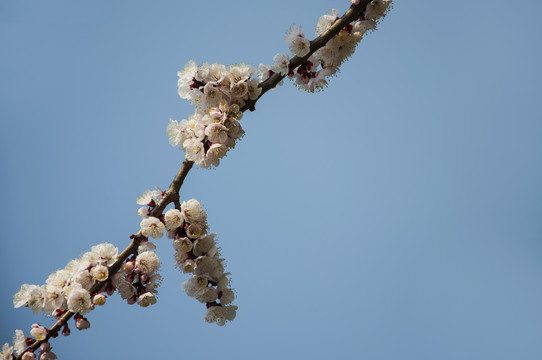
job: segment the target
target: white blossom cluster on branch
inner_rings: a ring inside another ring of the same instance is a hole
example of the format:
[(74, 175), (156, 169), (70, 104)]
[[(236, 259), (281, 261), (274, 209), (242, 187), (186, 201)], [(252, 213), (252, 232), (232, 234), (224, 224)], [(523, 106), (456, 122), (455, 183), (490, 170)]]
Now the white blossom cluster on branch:
[[(61, 318), (63, 314), (69, 311), (77, 314), (75, 318), (75, 325), (77, 329), (82, 330), (87, 328), (91, 325), (84, 316), (97, 306), (105, 304), (106, 294), (111, 295), (115, 289), (109, 282), (105, 282), (109, 277), (109, 267), (117, 260), (118, 248), (108, 243), (92, 246), (91, 251), (87, 252), (80, 257), (69, 262), (64, 269), (57, 270), (48, 277), (44, 285), (23, 284), (18, 293), (14, 294), (13, 303), (16, 308), (23, 306), (30, 308), (36, 314), (42, 312), (57, 319)], [(44, 340), (47, 336), (49, 331), (44, 327), (35, 323), (30, 331), (32, 337), (24, 340), (31, 344), (34, 340)], [(14, 343), (15, 353), (19, 355), (25, 351), (27, 343), (22, 346), (24, 337), (22, 330), (17, 330)], [(42, 353), (39, 358), (53, 358), (49, 348), (45, 344), (41, 349)], [(62, 335), (66, 336), (71, 333), (67, 323), (62, 323)], [(104, 282), (102, 286), (96, 291), (91, 290), (98, 282)], [(33, 352), (29, 351), (23, 357), (29, 359), (35, 356)], [(59, 333), (53, 333), (50, 337), (56, 337)]]
[(206, 214), (197, 200), (193, 199), (181, 204), (181, 210), (173, 209), (168, 211), (165, 215), (168, 237), (173, 239), (173, 246), (175, 250), (175, 265), (184, 273), (190, 273), (194, 275), (182, 283), (182, 289), (190, 296), (205, 304), (207, 308), (205, 316), (205, 321), (222, 325), (236, 317), (237, 306), (231, 304), (235, 297), (234, 291), (230, 287), (229, 273), (224, 273), (224, 259), (220, 258), (220, 254), (215, 241), (216, 234), (207, 234), (207, 227)]
[[(375, 0), (368, 4), (360, 18), (344, 27), (335, 36), (300, 65), (296, 67), (291, 66), (290, 57), (282, 52), (274, 56), (272, 65), (259, 64), (258, 73), (252, 65), (238, 64), (226, 66), (219, 63), (198, 65), (192, 60), (186, 64), (184, 70), (178, 72), (178, 93), (181, 98), (189, 100), (195, 108), (195, 112), (189, 118), (179, 121), (170, 119), (167, 129), (170, 145), (183, 148), (186, 158), (203, 168), (219, 165), (220, 161), (244, 134), (239, 121), (242, 116), (241, 110), (249, 100), (257, 101), (262, 91), (258, 80), (265, 81), (275, 74), (279, 74), (283, 77), (287, 76), (301, 89), (311, 92), (321, 91), (328, 83), (327, 79), (337, 73), (341, 64), (353, 54), (357, 45), (366, 33), (375, 29), (379, 20), (385, 16), (393, 0)], [(311, 45), (299, 25), (294, 25), (289, 30), (285, 38), (292, 55), (303, 58), (309, 54)], [(318, 21), (316, 27), (316, 37), (320, 36), (340, 19), (337, 10), (333, 9), (329, 15), (323, 15)], [(360, 0), (352, 0), (352, 5), (358, 5)]]

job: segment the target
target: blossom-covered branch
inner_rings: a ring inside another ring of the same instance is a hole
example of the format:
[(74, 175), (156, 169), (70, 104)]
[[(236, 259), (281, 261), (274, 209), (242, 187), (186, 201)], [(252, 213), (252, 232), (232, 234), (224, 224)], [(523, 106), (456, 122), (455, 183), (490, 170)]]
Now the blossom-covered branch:
[[(244, 134), (240, 121), (245, 110), (254, 111), (256, 102), (269, 90), (281, 85), (284, 78), (288, 77), (301, 89), (311, 92), (320, 91), (328, 84), (327, 79), (337, 73), (341, 64), (353, 54), (356, 46), (366, 33), (376, 29), (377, 24), (387, 13), (392, 0), (351, 0), (351, 7), (340, 18), (336, 9), (318, 19), (315, 39), (309, 42), (300, 26), (292, 26), (285, 38), (293, 57), (279, 52), (271, 65), (260, 64), (258, 70), (250, 65), (238, 64), (228, 66), (206, 63), (200, 66), (191, 60), (183, 71), (179, 71), (178, 90), (180, 97), (188, 100), (195, 106), (195, 113), (187, 120), (170, 120), (167, 131), (171, 145), (183, 147), (186, 159), (167, 190), (146, 191), (137, 203), (144, 206), (138, 210), (142, 219), (139, 232), (130, 236), (132, 242), (119, 254), (118, 249), (111, 244), (98, 244), (80, 258), (70, 261), (66, 267), (50, 275), (45, 286), (24, 284), (14, 298), (14, 307), (27, 306), (35, 313), (42, 312), (57, 319), (56, 323), (48, 329), (38, 324), (33, 325), (28, 339), (20, 329), (15, 332), (13, 346), (4, 343), (0, 356), (0, 360), (30, 360), (36, 358), (35, 351), (41, 349), (40, 360), (57, 358), (47, 340), (59, 334), (70, 335), (68, 320), (74, 317), (76, 329), (86, 329), (91, 325), (84, 316), (97, 306), (104, 305), (106, 297), (116, 292), (130, 304), (136, 303), (144, 307), (154, 304), (161, 277), (158, 273), (161, 261), (153, 251), (156, 247), (148, 238), (160, 239), (167, 230), (167, 237), (173, 240), (176, 265), (182, 272), (194, 275), (183, 283), (182, 288), (188, 295), (207, 305), (205, 321), (222, 325), (236, 317), (237, 306), (232, 305), (235, 296), (215, 241), (216, 234), (208, 234), (207, 216), (196, 199), (181, 203), (179, 193), (184, 180), (194, 164), (204, 168), (218, 166), (220, 161)], [(175, 207), (164, 212), (171, 202)]]
[[(352, 1), (352, 6), (337, 20), (326, 30), (310, 42), (308, 53), (303, 56), (295, 56), (289, 60), (288, 69), (295, 69), (306, 62), (316, 51), (323, 47), (346, 26), (362, 16), (367, 6), (373, 1), (369, 0), (361, 0), (356, 1)], [(279, 72), (273, 74), (263, 81), (258, 84), (258, 87), (262, 89), (261, 93), (257, 99), (248, 101), (241, 111), (249, 110), (254, 112), (256, 103), (263, 94), (277, 86), (287, 75)]]

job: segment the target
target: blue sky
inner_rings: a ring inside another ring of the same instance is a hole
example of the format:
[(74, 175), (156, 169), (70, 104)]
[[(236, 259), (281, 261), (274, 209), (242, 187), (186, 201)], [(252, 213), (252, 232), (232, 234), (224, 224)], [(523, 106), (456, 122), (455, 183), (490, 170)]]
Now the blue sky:
[[(91, 329), (51, 342), (58, 357), (84, 359), (130, 357), (253, 359), (300, 358), (325, 359), (540, 359), (542, 355), (542, 113), (540, 106), (542, 75), (540, 2), (528, 1), (514, 7), (503, 1), (482, 1), (466, 4), (424, 1), (398, 1), (378, 31), (368, 36), (323, 93), (307, 94), (288, 83), (264, 96), (242, 122), (246, 135), (216, 170), (191, 170), (180, 197), (200, 199), (207, 211), (211, 231), (217, 233), (237, 294), (238, 318), (223, 329), (203, 322), (204, 307), (182, 292), (179, 285), (187, 277), (173, 268), (173, 250), (168, 238), (157, 241), (164, 279), (157, 304), (145, 309), (125, 304), (115, 294), (104, 307), (90, 313)], [(311, 38), (318, 17), (330, 9), (346, 10), (349, 1), (335, 0), (253, 2), (111, 1), (5, 1), (0, 4), (1, 156), (5, 194), (2, 213), (2, 274), (0, 343), (10, 340), (14, 329), (28, 330), (34, 321), (49, 326), (52, 320), (12, 306), (12, 296), (23, 283), (43, 284), (48, 275), (100, 242), (110, 242), (123, 249), (140, 224), (135, 200), (145, 189), (168, 186), (184, 156), (168, 144), (165, 131), (169, 118), (181, 120), (193, 113), (189, 103), (177, 97), (176, 73), (189, 60), (204, 62), (269, 64), (276, 53), (288, 51), (282, 37), (291, 24), (300, 24)]]

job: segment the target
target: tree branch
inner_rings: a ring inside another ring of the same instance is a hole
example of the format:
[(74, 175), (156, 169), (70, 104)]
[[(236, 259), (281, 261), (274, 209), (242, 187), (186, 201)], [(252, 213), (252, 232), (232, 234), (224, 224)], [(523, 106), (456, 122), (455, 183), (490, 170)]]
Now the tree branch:
[[(324, 46), (347, 25), (361, 17), (363, 12), (367, 6), (372, 0), (363, 0), (357, 5), (353, 5), (327, 30), (318, 37), (311, 41), (309, 53), (303, 57), (294, 56), (289, 62), (289, 68), (294, 69), (303, 64), (319, 49)], [(181, 167), (167, 190), (162, 198), (149, 214), (150, 216), (159, 218), (165, 209), (170, 203), (174, 203), (175, 207), (180, 209), (180, 197), (179, 193), (183, 183), (188, 173), (194, 165), (194, 161), (184, 160)], [(137, 254), (138, 248), (145, 237), (139, 232), (132, 236), (132, 241), (118, 256), (116, 261), (109, 268), (109, 276), (107, 280), (95, 283), (89, 291), (91, 294), (95, 294), (103, 288), (112, 276), (118, 272), (123, 262), (132, 254)], [(276, 87), (279, 82), (286, 76), (276, 73), (258, 84), (262, 91), (256, 100), (249, 99), (241, 109), (243, 112), (247, 110), (254, 111), (256, 102), (269, 90)], [(49, 340), (52, 336), (57, 334), (60, 329), (75, 313), (68, 311), (59, 318), (55, 324), (48, 329), (48, 334), (44, 340), (37, 340), (28, 347), (27, 350), (35, 351), (41, 344)], [(17, 360), (21, 360), (23, 353), (14, 358)]]

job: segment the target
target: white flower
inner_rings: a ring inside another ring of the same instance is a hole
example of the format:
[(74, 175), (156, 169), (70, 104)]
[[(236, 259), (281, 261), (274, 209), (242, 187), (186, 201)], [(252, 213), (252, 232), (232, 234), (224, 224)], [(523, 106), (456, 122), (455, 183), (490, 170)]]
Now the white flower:
[(149, 217), (142, 219), (140, 225), (143, 236), (158, 239), (162, 237), (165, 230), (165, 226), (158, 218), (152, 217)]
[(211, 274), (218, 266), (218, 262), (216, 258), (207, 256), (199, 256), (195, 261), (196, 266), (194, 272), (199, 275), (200, 274)]
[(2, 350), (0, 353), (0, 360), (10, 360), (12, 359), (13, 349), (9, 344), (10, 343), (5, 343), (2, 348)]
[(216, 234), (210, 234), (212, 235), (207, 235), (200, 238), (194, 242), (193, 252), (195, 256), (200, 256), (205, 254), (215, 246), (214, 237), (215, 239)]
[(358, 21), (353, 24), (353, 32), (360, 36), (369, 31), (374, 30), (376, 29), (377, 25), (376, 21), (369, 19), (362, 21)]
[(269, 69), (271, 68), (270, 67), (264, 64), (260, 64), (258, 67), (259, 75), (259, 77), (262, 82), (266, 80), (272, 75), (273, 71)]
[(289, 31), (285, 39), (289, 46), (290, 51), (295, 55), (299, 57), (304, 57), (309, 53), (310, 49), (310, 43), (303, 33), (300, 26), (292, 26)]
[(107, 266), (111, 266), (116, 261), (118, 253), (118, 248), (112, 244), (108, 243), (102, 243), (92, 247), (90, 253), (88, 257), (88, 261), (92, 264), (99, 264)]
[(66, 270), (62, 269), (50, 274), (46, 281), (46, 284), (54, 286), (59, 288), (63, 288), (70, 280), (73, 274), (70, 272)]
[(190, 60), (185, 66), (183, 71), (179, 71), (178, 74), (179, 79), (178, 82), (178, 93), (181, 98), (186, 99), (190, 99), (191, 97), (192, 87), (193, 81), (197, 77), (198, 73), (198, 67), (194, 60)]
[(43, 310), (47, 315), (51, 315), (57, 309), (62, 308), (65, 302), (65, 298), (63, 294), (63, 289), (59, 287), (52, 285), (45, 285), (45, 301), (44, 305)]
[(138, 209), (138, 214), (143, 218), (147, 218), (150, 212), (148, 207), (147, 206), (143, 206)]
[(74, 259), (68, 262), (67, 266), (66, 264), (65, 270), (71, 273), (72, 275), (82, 271), (84, 271), (89, 267), (90, 263), (87, 258), (86, 254), (80, 258)]
[(15, 308), (18, 308), (26, 304), (30, 298), (30, 293), (33, 287), (38, 287), (37, 285), (25, 284), (23, 284), (20, 289), (13, 297), (13, 303)]
[(97, 265), (92, 268), (91, 273), (92, 276), (95, 280), (100, 281), (106, 281), (109, 275), (107, 266), (102, 265)]
[(204, 96), (205, 94), (204, 101), (205, 105), (209, 107), (216, 106), (222, 99), (223, 94), (219, 89), (216, 84), (209, 83), (204, 86)]
[(237, 100), (235, 101), (239, 101), (239, 99), (246, 99), (246, 95), (248, 94), (248, 85), (246, 82), (242, 82), (231, 86), (231, 96)]
[(213, 123), (206, 127), (205, 132), (211, 142), (216, 143), (224, 144), (226, 141), (228, 137), (228, 128), (223, 125), (219, 123)]
[(220, 302), (223, 305), (227, 305), (232, 303), (235, 298), (235, 294), (233, 290), (229, 288), (227, 288), (221, 291)]
[(202, 115), (199, 113), (194, 113), (190, 118), (190, 119), (187, 124), (187, 130), (188, 132), (185, 138), (195, 138), (201, 141), (204, 137), (205, 126), (202, 121)]
[(199, 301), (203, 303), (207, 303), (216, 301), (218, 299), (218, 295), (216, 289), (213, 287), (203, 287), (196, 291), (194, 295), (195, 298)]
[(95, 281), (93, 277), (90, 273), (89, 271), (85, 270), (79, 272), (73, 277), (72, 281), (73, 281), (71, 285), (77, 284), (84, 289), (89, 290), (94, 285)]
[(373, 0), (372, 2), (368, 4), (365, 10), (364, 14), (366, 19), (378, 20), (378, 18), (385, 16), (388, 9), (392, 2), (392, 0)]
[(166, 212), (164, 216), (165, 224), (167, 230), (172, 230), (178, 228), (182, 225), (183, 221), (182, 213), (177, 209), (171, 209)]
[(174, 249), (177, 251), (185, 253), (190, 252), (193, 246), (193, 245), (189, 238), (186, 237), (174, 240), (173, 245)]
[(231, 274), (229, 273), (224, 273), (226, 274), (222, 274), (218, 279), (217, 283), (217, 287), (219, 290), (223, 290), (229, 287), (230, 285), (230, 279), (226, 276)]
[(160, 274), (154, 274), (150, 276), (145, 284), (145, 288), (146, 288), (148, 292), (155, 292), (156, 288), (157, 288), (161, 285), (162, 277)]
[(193, 297), (196, 292), (199, 289), (195, 280), (194, 277), (193, 277), (182, 282), (181, 287), (181, 289), (185, 291), (187, 294), (187, 295)]
[(141, 295), (137, 298), (137, 302), (140, 306), (145, 307), (156, 303), (156, 298), (153, 293), (148, 292)]
[(184, 220), (188, 223), (197, 223), (206, 224), (206, 215), (205, 211), (201, 207), (201, 203), (195, 199), (191, 199), (191, 200), (183, 202), (181, 205), (181, 211), (183, 215)]
[(222, 144), (216, 143), (214, 143), (209, 149), (206, 154), (206, 155), (205, 159), (210, 162), (213, 166), (218, 166), (219, 162), (219, 159), (223, 158), (226, 154), (228, 150), (228, 147)]
[(91, 310), (91, 301), (89, 292), (85, 290), (80, 288), (81, 289), (75, 289), (71, 291), (68, 297), (68, 309), (73, 312), (83, 315), (87, 313)]
[(190, 224), (186, 230), (187, 236), (192, 239), (196, 239), (200, 237), (202, 235), (203, 231), (203, 229), (201, 225), (197, 223), (192, 223), (194, 224)]
[(146, 205), (153, 206), (155, 205), (148, 205), (153, 203), (151, 202), (157, 203), (162, 199), (162, 195), (163, 191), (158, 187), (155, 187), (155, 190), (146, 190), (143, 194), (142, 196), (137, 199), (137, 204), (142, 205)]
[(138, 251), (141, 252), (152, 250), (154, 250), (156, 249), (156, 245), (152, 242), (148, 241), (142, 241), (138, 248)]
[(141, 273), (149, 275), (155, 272), (160, 266), (160, 262), (158, 256), (154, 252), (150, 251), (145, 251), (137, 256), (135, 265), (140, 269)]
[(286, 54), (280, 53), (275, 55), (273, 59), (274, 61), (272, 65), (271, 66), (271, 71), (272, 69), (275, 73), (279, 73), (284, 76), (288, 75), (289, 69), (289, 56)]
[(319, 36), (333, 25), (333, 23), (339, 19), (338, 12), (337, 10), (333, 9), (332, 9), (329, 14), (324, 15), (319, 18), (316, 27), (316, 36)]
[(33, 324), (30, 333), (30, 335), (34, 337), (35, 339), (40, 341), (45, 339), (47, 335), (47, 330), (42, 326), (37, 324)]
[(247, 82), (248, 86), (248, 92), (250, 100), (254, 100), (258, 99), (262, 91), (262, 88), (258, 86), (259, 83), (258, 78), (252, 78)]
[(201, 162), (204, 158), (205, 154), (203, 143), (198, 139), (194, 138), (190, 138), (183, 142), (182, 146), (186, 153), (185, 156), (188, 160), (193, 161), (197, 163)]
[[(187, 128), (188, 121), (183, 119), (180, 123), (176, 120), (171, 119), (166, 129), (166, 134), (168, 135), (168, 139), (171, 146), (181, 146), (184, 140), (192, 136), (191, 135)], [(146, 205), (148, 204), (143, 204)]]
[(204, 81), (209, 82), (214, 84), (218, 84), (223, 80), (226, 75), (227, 71), (225, 66), (221, 64), (217, 63), (214, 63), (210, 65), (204, 63), (205, 71), (207, 72), (205, 75)]
[(197, 289), (202, 289), (207, 287), (211, 279), (210, 278), (208, 275), (194, 275), (192, 278), (192, 280), (196, 286)]
[(230, 66), (229, 65), (228, 70), (230, 74), (232, 83), (234, 84), (238, 84), (247, 81), (255, 72), (255, 70), (253, 66), (244, 64), (235, 64)]
[(13, 347), (16, 354), (17, 355), (21, 355), (19, 354), (23, 353), (27, 346), (26, 345), (26, 338), (23, 331), (18, 329), (19, 330), (16, 330), (14, 335), (13, 338)]
[(211, 323), (215, 322), (217, 325), (221, 326), (225, 325), (226, 321), (230, 321), (234, 319), (236, 315), (237, 306), (231, 305), (229, 306), (213, 306), (209, 307), (205, 316), (205, 321)]
[(195, 263), (193, 260), (189, 259), (185, 261), (184, 261), (182, 265), (182, 271), (185, 273), (190, 273), (194, 272), (195, 267)]
[(45, 298), (46, 300), (45, 291), (45, 286), (31, 286), (28, 301), (27, 303), (30, 308), (34, 314), (38, 314), (43, 308), (45, 304)]
[(135, 287), (131, 284), (126, 281), (123, 281), (118, 283), (116, 287), (121, 298), (125, 300), (130, 298), (135, 295), (136, 291)]

